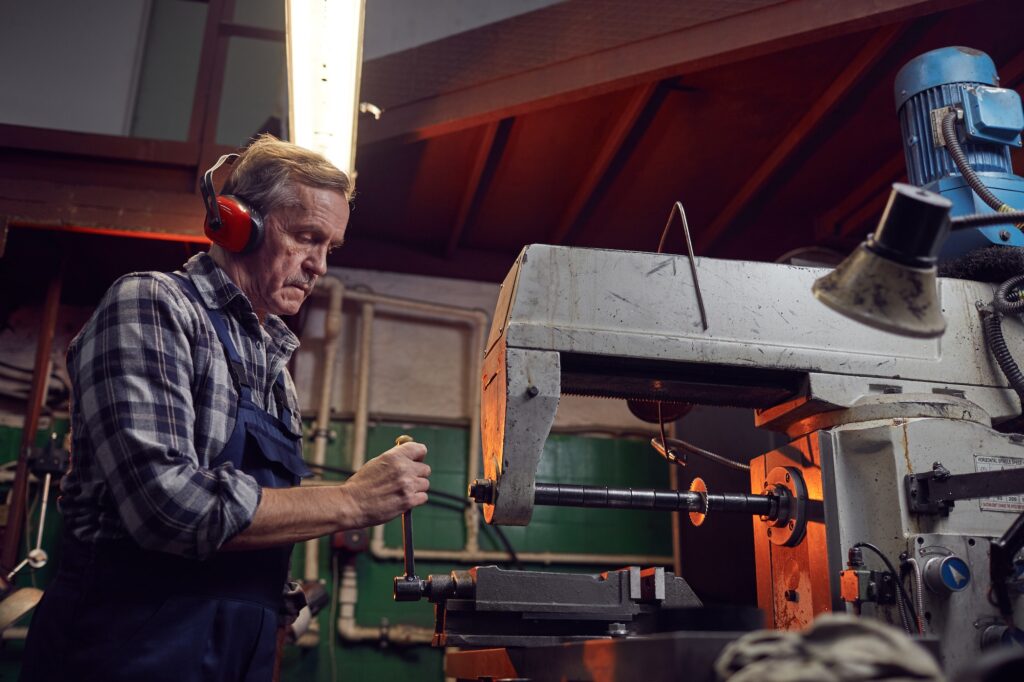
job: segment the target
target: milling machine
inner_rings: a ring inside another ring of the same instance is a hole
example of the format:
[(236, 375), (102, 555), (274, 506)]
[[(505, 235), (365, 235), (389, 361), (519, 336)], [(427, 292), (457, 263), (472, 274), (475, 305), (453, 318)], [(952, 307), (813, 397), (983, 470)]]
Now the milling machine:
[[(896, 80), (909, 164), (929, 168), (930, 191), (897, 185), (876, 234), (837, 270), (648, 253), (532, 245), (523, 249), (504, 282), (485, 349), (482, 418), (484, 477), (469, 490), (490, 524), (527, 525), (536, 505), (682, 510), (698, 525), (710, 513), (742, 513), (753, 517), (758, 602), (770, 628), (801, 629), (823, 612), (850, 611), (937, 639), (946, 669), (957, 671), (987, 646), (1024, 644), (1024, 563), (1016, 557), (1024, 538), (1024, 436), (1019, 432), (1024, 380), (1005, 347), (1020, 348), (1024, 327), (1014, 312), (1020, 281), (997, 292), (991, 283), (935, 277), (935, 261), (952, 229), (979, 224), (979, 220), (948, 218), (975, 210), (961, 162), (946, 159), (942, 146), (955, 147), (983, 178), (996, 173), (1001, 212), (1017, 188), (1006, 146), (1020, 143), (1020, 102), (999, 89), (989, 58), (963, 48), (949, 48), (913, 60)], [(634, 400), (753, 407), (756, 426), (785, 434), (788, 444), (750, 460), (750, 492), (708, 491), (698, 479), (689, 491), (639, 490), (564, 485), (535, 479), (561, 394), (576, 393)], [(429, 598), (438, 604), (436, 644), (519, 647), (594, 638), (667, 642), (654, 624), (659, 611), (700, 604), (681, 577), (636, 568), (595, 576), (519, 573), (481, 567), (444, 576), (396, 578), (396, 598)], [(972, 239), (1024, 245), (1017, 228), (988, 219), (992, 226)], [(694, 647), (712, 650), (697, 632), (682, 635)]]

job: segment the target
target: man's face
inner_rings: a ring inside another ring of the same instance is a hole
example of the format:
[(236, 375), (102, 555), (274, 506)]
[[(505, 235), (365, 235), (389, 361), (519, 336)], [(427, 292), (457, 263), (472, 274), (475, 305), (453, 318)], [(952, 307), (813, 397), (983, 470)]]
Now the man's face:
[(348, 203), (342, 194), (331, 190), (295, 185), (296, 193), (300, 203), (300, 207), (276, 209), (265, 216), (265, 242), (256, 252), (247, 257), (245, 267), (249, 281), (247, 287), (243, 287), (257, 312), (279, 315), (291, 315), (297, 313), (301, 305), (312, 291), (318, 277), (325, 275), (327, 254), (342, 244), (350, 212)]

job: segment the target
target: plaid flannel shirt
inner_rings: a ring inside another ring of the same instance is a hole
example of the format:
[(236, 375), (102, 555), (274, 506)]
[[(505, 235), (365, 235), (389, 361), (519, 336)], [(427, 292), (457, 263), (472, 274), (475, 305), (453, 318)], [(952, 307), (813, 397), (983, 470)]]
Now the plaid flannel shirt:
[[(72, 381), (72, 464), (61, 483), (60, 507), (66, 528), (82, 541), (93, 542), (131, 538), (141, 547), (196, 558), (207, 557), (250, 524), (262, 491), (253, 478), (229, 464), (211, 468), (234, 428), (238, 396), (223, 349), (205, 310), (185, 295), (179, 283), (166, 273), (130, 274), (116, 281), (68, 350), (68, 368)], [(281, 418), (283, 401), (291, 411), (295, 432), (300, 434), (295, 390), (285, 366), (299, 341), (279, 317), (267, 315), (262, 326), (247, 298), (205, 252), (183, 265), (208, 306), (222, 310), (232, 339), (244, 363), (255, 403)], [(282, 370), (287, 378), (285, 396), (275, 396), (274, 382)]]

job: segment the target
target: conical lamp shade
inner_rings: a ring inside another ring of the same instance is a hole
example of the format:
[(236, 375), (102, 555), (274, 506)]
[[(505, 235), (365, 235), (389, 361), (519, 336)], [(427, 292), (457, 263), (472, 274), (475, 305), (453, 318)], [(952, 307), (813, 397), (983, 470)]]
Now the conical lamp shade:
[(862, 244), (831, 272), (815, 281), (812, 290), (816, 298), (834, 310), (852, 319), (877, 329), (906, 336), (922, 338), (934, 338), (942, 335), (946, 326), (938, 299), (936, 268), (919, 268), (908, 266), (880, 256)]

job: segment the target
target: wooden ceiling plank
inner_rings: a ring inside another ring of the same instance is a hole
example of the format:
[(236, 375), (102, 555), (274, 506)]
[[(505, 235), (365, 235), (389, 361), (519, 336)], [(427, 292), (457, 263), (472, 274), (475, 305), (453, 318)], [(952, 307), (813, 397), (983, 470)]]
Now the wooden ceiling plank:
[(651, 82), (636, 88), (616, 120), (610, 132), (605, 138), (576, 191), (563, 212), (550, 238), (549, 244), (560, 245), (570, 233), (601, 182), (605, 177), (613, 161), (619, 153), (638, 120), (650, 101), (659, 82)]
[(186, 166), (194, 166), (197, 145), (181, 141), (161, 140), (49, 129), (0, 123), (0, 148), (4, 148), (107, 159), (114, 159)]
[[(875, 187), (875, 190), (864, 203), (843, 219), (837, 226), (839, 240), (844, 241), (854, 238), (861, 239), (874, 229), (884, 210), (885, 205), (890, 192), (889, 185), (892, 183), (884, 183)], [(857, 235), (858, 230), (864, 231)]]
[(1024, 80), (1024, 51), (1018, 53), (1002, 66), (997, 68), (1000, 78), (1000, 83), (1002, 87), (1019, 89), (1022, 80)]
[(857, 187), (845, 194), (843, 200), (821, 216), (817, 237), (819, 239), (843, 238), (847, 236), (850, 228), (847, 217), (856, 212), (875, 198), (882, 189), (887, 192), (890, 185), (905, 175), (905, 156), (901, 151), (891, 157)]
[(611, 92), (642, 83), (693, 72), (934, 13), (973, 3), (981, 0), (876, 0), (868, 4), (843, 0), (792, 0), (757, 10), (659, 35), (612, 49), (595, 52), (476, 85), (389, 108), (379, 121), (363, 119), (359, 133), (360, 143), (369, 144), (389, 140), (415, 141), (474, 127), (496, 119), (528, 113)]
[(458, 248), (460, 240), (468, 222), (472, 209), (478, 201), (484, 190), (482, 179), (491, 157), (495, 152), (495, 141), (500, 125), (500, 121), (492, 121), (484, 126), (482, 137), (478, 146), (462, 197), (445, 252), (447, 258), (451, 258)]
[(698, 250), (706, 254), (726, 233), (730, 226), (769, 184), (771, 180), (809, 136), (836, 107), (851, 89), (866, 75), (897, 39), (904, 30), (903, 24), (879, 29), (800, 119), (788, 132), (782, 140), (750, 176), (706, 230), (699, 232), (696, 236)]

